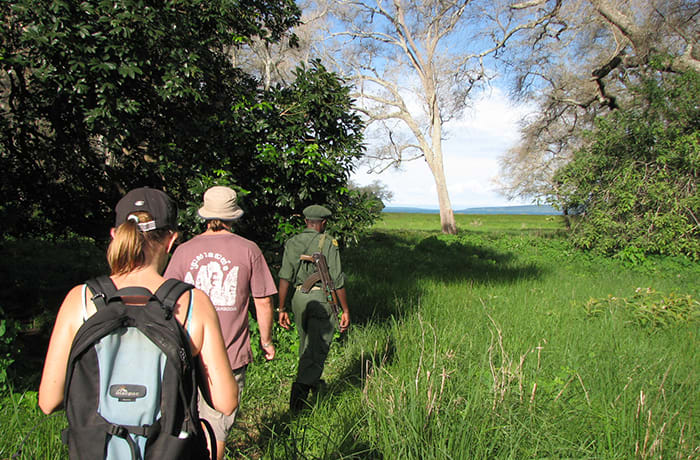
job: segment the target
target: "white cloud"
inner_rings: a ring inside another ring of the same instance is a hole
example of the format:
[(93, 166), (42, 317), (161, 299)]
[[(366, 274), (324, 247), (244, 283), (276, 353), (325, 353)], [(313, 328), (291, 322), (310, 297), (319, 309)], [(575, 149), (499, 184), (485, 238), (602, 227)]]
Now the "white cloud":
[[(509, 201), (495, 190), (493, 179), (498, 175), (499, 167), (498, 159), (518, 140), (518, 121), (525, 112), (527, 108), (513, 106), (503, 92), (495, 88), (473, 102), (472, 108), (466, 111), (461, 118), (451, 121), (446, 127), (446, 138), (443, 142), (444, 163), (448, 188), (453, 209), (457, 210), (472, 207), (520, 205), (530, 203), (519, 201)], [(410, 206), (434, 208), (438, 207), (436, 190), (431, 172), (423, 159), (403, 164), (399, 170), (391, 168), (380, 174), (366, 174), (366, 168), (361, 168), (352, 176), (353, 180), (363, 185), (378, 180), (393, 192), (394, 197), (390, 206)]]

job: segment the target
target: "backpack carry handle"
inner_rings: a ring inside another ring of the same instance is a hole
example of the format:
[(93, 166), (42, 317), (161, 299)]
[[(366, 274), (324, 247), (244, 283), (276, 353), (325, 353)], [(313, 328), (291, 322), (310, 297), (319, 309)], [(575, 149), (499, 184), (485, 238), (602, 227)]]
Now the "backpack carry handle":
[(145, 297), (147, 300), (143, 303), (145, 304), (152, 300), (158, 300), (162, 306), (166, 320), (170, 320), (178, 300), (185, 292), (194, 288), (193, 285), (174, 279), (168, 279), (159, 287), (155, 294), (143, 287), (126, 287), (118, 290), (109, 276), (101, 276), (94, 279), (88, 280), (86, 283), (93, 294), (91, 299), (98, 310), (104, 307), (114, 299), (118, 301), (130, 297)]
[(95, 305), (97, 310), (105, 307), (111, 302), (118, 301), (122, 301), (129, 297), (142, 297), (146, 299), (145, 304), (151, 300), (155, 300), (154, 294), (149, 290), (143, 287), (126, 287), (118, 290), (109, 276), (101, 276), (85, 282), (93, 294), (91, 299)]
[[(107, 303), (120, 300), (126, 304), (135, 304), (144, 305), (153, 300), (158, 300), (150, 290), (142, 287), (126, 287), (117, 291), (107, 299)], [(141, 302), (134, 302), (132, 298), (140, 298), (145, 299)]]

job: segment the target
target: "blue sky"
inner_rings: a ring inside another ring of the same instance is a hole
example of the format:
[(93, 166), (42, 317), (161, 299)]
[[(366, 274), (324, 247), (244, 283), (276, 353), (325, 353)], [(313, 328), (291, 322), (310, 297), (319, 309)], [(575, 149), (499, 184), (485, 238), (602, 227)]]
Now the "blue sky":
[[(495, 180), (499, 172), (499, 158), (518, 141), (518, 122), (527, 108), (514, 106), (502, 91), (494, 87), (472, 103), (472, 109), (467, 109), (461, 118), (452, 121), (446, 125), (447, 137), (443, 142), (443, 150), (447, 184), (453, 209), (457, 210), (472, 207), (509, 206), (532, 204), (528, 201), (518, 200), (510, 201), (496, 190)], [(399, 170), (391, 168), (380, 174), (367, 174), (367, 167), (359, 167), (351, 179), (363, 186), (377, 180), (384, 184), (393, 194), (393, 199), (387, 206), (405, 206), (427, 208), (438, 208), (436, 191), (431, 172), (423, 159), (404, 163)]]

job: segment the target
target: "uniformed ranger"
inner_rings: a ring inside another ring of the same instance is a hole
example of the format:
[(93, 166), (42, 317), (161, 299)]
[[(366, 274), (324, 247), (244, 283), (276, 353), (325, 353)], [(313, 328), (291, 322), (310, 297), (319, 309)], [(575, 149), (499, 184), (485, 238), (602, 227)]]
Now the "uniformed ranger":
[[(290, 410), (295, 412), (305, 407), (310, 390), (318, 387), (334, 333), (334, 328), (338, 327), (342, 333), (351, 324), (337, 240), (325, 233), (327, 218), (331, 215), (331, 211), (321, 205), (311, 205), (303, 210), (306, 226), (302, 233), (293, 237), (286, 242), (282, 264), (279, 273), (279, 324), (287, 330), (291, 325), (285, 305), (289, 288), (293, 287), (292, 309), (299, 336), (299, 360), (296, 380), (292, 386), (290, 398)], [(335, 288), (338, 302), (342, 310), (340, 320), (333, 314), (328, 295), (320, 281), (309, 289), (307, 293), (302, 291), (302, 285), (313, 276), (317, 269), (315, 264), (301, 258), (319, 252), (325, 256), (329, 272)]]

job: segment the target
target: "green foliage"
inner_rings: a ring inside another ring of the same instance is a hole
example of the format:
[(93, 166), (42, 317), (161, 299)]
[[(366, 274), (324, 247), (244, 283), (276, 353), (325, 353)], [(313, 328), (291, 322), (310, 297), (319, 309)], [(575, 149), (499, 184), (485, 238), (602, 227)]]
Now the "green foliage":
[(19, 354), (20, 350), (17, 345), (16, 340), (18, 333), (18, 329), (17, 322), (11, 318), (5, 319), (5, 313), (0, 306), (0, 315), (4, 316), (0, 320), (0, 396), (6, 393), (9, 388), (10, 381), (9, 368), (15, 361)]
[(328, 202), (334, 212), (328, 227), (328, 231), (340, 239), (341, 246), (353, 246), (359, 244), (360, 238), (366, 234), (369, 227), (376, 221), (380, 220), (381, 216), (381, 208), (378, 207), (376, 199), (373, 195), (361, 191), (353, 190), (347, 190), (339, 199)]
[(700, 302), (689, 295), (680, 295), (672, 292), (666, 296), (650, 288), (637, 288), (634, 294), (628, 298), (609, 295), (605, 298), (591, 298), (584, 306), (587, 315), (595, 317), (607, 312), (614, 314), (618, 312), (636, 324), (642, 327), (656, 328), (695, 323), (700, 322)]
[[(289, 330), (284, 329), (275, 321), (273, 325), (273, 343), (276, 349), (276, 359), (281, 360), (289, 360), (295, 363), (298, 356), (298, 340), (296, 326), (293, 320), (293, 313), (291, 313), (292, 325)], [(265, 352), (260, 346), (260, 336), (259, 327), (256, 319), (249, 316), (249, 325), (251, 337), (251, 347), (253, 355), (253, 361), (259, 364), (265, 362)]]
[[(74, 286), (98, 274), (109, 273), (104, 249), (90, 239), (75, 237), (55, 240), (41, 239), (5, 239), (0, 242), (0, 277), (8, 288), (0, 290), (0, 303), (4, 308), (9, 317), (28, 323), (37, 311), (47, 313), (50, 322), (67, 292)], [(34, 323), (30, 327), (38, 327)]]
[(349, 214), (339, 230), (351, 239), (378, 214), (368, 214), (361, 198), (348, 192), (345, 186), (354, 161), (362, 154), (362, 123), (353, 110), (348, 87), (318, 62), (298, 70), (291, 85), (263, 90), (256, 80), (233, 65), (227, 50), (258, 36), (272, 42), (298, 22), (300, 12), (292, 0), (148, 2), (133, 0), (116, 3), (107, 1), (63, 2), (17, 0), (3, 3), (2, 15), (9, 20), (0, 30), (6, 47), (0, 57), (0, 77), (9, 91), (4, 93), (0, 123), (0, 166), (7, 179), (0, 187), (0, 213), (8, 233), (18, 235), (74, 232), (103, 239), (111, 225), (112, 206), (128, 188), (147, 185), (164, 189), (186, 208), (182, 220), (187, 237), (198, 229), (196, 214), (204, 189), (217, 183), (236, 187), (246, 214), (236, 230), (267, 246), (277, 245), (300, 227), (295, 215), (310, 202), (321, 202)]
[[(65, 295), (72, 287), (97, 274), (108, 273), (104, 249), (97, 246), (94, 241), (74, 236), (68, 239), (16, 239), (7, 237), (0, 239), (0, 277), (3, 287), (0, 291), (1, 314), (5, 329), (0, 338), (0, 374), (12, 364), (9, 375), (4, 373), (16, 391), (36, 387), (50, 332), (54, 322), (56, 313)], [(21, 350), (22, 359), (16, 359)]]
[(81, 1), (15, 0), (2, 3), (0, 74), (3, 86), (0, 120), (0, 165), (5, 177), (0, 188), (0, 214), (10, 234), (64, 233), (70, 229), (80, 234), (103, 237), (109, 227), (111, 210), (118, 197), (131, 187), (145, 185), (164, 188), (178, 199), (186, 194), (188, 180), (200, 172), (240, 164), (226, 159), (239, 143), (249, 150), (252, 139), (241, 139), (229, 113), (231, 105), (255, 102), (257, 82), (231, 65), (226, 50), (257, 35), (273, 41), (298, 21), (299, 11), (292, 0), (253, 1), (203, 0), (147, 2), (136, 0), (117, 2), (101, 0)]
[(372, 199), (374, 207), (379, 211), (383, 210), (387, 202), (391, 201), (393, 197), (393, 193), (387, 189), (385, 185), (379, 181), (377, 179), (368, 185), (362, 186), (352, 181), (349, 184), (349, 190), (355, 190), (361, 193), (367, 194), (368, 197)]
[(376, 181), (368, 186), (359, 186), (350, 181), (347, 189), (335, 206), (335, 213), (329, 227), (329, 231), (341, 237), (341, 243), (345, 246), (357, 245), (361, 237), (367, 234), (366, 230), (375, 222), (381, 220), (382, 212), (385, 206), (384, 201), (391, 199), (392, 193), (386, 190), (383, 185)]
[(363, 227), (371, 224), (379, 215), (365, 212), (364, 202), (347, 190), (348, 177), (356, 160), (363, 154), (362, 133), (364, 126), (352, 107), (349, 89), (334, 73), (327, 71), (319, 61), (313, 61), (309, 67), (301, 66), (295, 72), (295, 80), (286, 87), (277, 86), (261, 94), (259, 103), (249, 106), (236, 106), (232, 109), (236, 117), (251, 122), (237, 124), (246, 128), (243, 137), (256, 140), (254, 147), (247, 153), (239, 153), (237, 158), (231, 160), (232, 165), (245, 165), (231, 167), (228, 180), (250, 193), (240, 204), (247, 213), (236, 225), (236, 231), (264, 244), (278, 245), (302, 228), (301, 210), (309, 204), (320, 203), (327, 205), (334, 213), (334, 219), (344, 219), (347, 224), (338, 226), (339, 236), (350, 238)]
[(10, 391), (9, 393), (0, 397), (0, 419), (2, 423), (3, 436), (0, 440), (0, 458), (7, 459), (61, 459), (68, 458), (68, 450), (61, 440), (61, 431), (67, 427), (67, 422), (62, 411), (47, 417), (39, 410), (37, 402), (37, 391), (20, 392)]
[(564, 191), (561, 206), (570, 209), (583, 208), (583, 216), (573, 228), (573, 239), (579, 247), (596, 249), (609, 254), (627, 251), (621, 257), (630, 261), (646, 254), (686, 254), (696, 259), (700, 258), (700, 195), (697, 188), (700, 175), (700, 106), (696, 103), (700, 98), (700, 74), (693, 72), (680, 75), (663, 75), (646, 79), (633, 91), (636, 96), (634, 107), (621, 109), (598, 119), (596, 132), (590, 133), (591, 144), (576, 153), (573, 161), (558, 172), (557, 179)]
[[(327, 384), (312, 399), (314, 407), (295, 416), (287, 412), (290, 387), (296, 375), (297, 334), (275, 328), (273, 337), (278, 356), (269, 363), (258, 353), (249, 367), (239, 416), (226, 444), (232, 458), (496, 458), (696, 458), (697, 438), (698, 321), (668, 326), (631, 327), (632, 311), (620, 304), (612, 315), (604, 301), (605, 312), (592, 319), (582, 310), (588, 299), (612, 296), (643, 305), (673, 303), (672, 311), (699, 297), (700, 264), (681, 256), (645, 255), (647, 267), (629, 266), (625, 261), (578, 249), (565, 237), (561, 220), (543, 216), (478, 216), (482, 226), (467, 225), (478, 217), (464, 215), (459, 235), (441, 235), (427, 216), (383, 214), (388, 219), (342, 254), (353, 326), (332, 346), (323, 377)], [(0, 400), (0, 417), (4, 436), (0, 437), (0, 458), (10, 458), (28, 434), (22, 458), (58, 458), (66, 455), (59, 436), (66, 423), (62, 415), (48, 419), (36, 409), (36, 395), (15, 390)], [(64, 276), (80, 271), (83, 257), (72, 257), (67, 251), (62, 256)], [(631, 300), (637, 286), (653, 286), (657, 294), (639, 291), (639, 300)], [(45, 346), (40, 350), (23, 349), (18, 361), (30, 361), (30, 353), (45, 353)], [(43, 297), (48, 286), (41, 282), (37, 296)], [(259, 339), (252, 320), (254, 351)], [(6, 249), (0, 262), (16, 253)], [(47, 259), (55, 256), (40, 248)], [(31, 303), (27, 309), (44, 310)]]
[(328, 71), (316, 60), (308, 68), (304, 66), (296, 69), (294, 82), (285, 87), (277, 87), (259, 94), (260, 102), (250, 105), (240, 104), (232, 108), (232, 126), (242, 138), (254, 140), (247, 151), (244, 145), (239, 145), (219, 169), (206, 171), (202, 168), (200, 174), (189, 181), (188, 206), (184, 218), (193, 225), (203, 192), (212, 185), (227, 185), (236, 189), (245, 214), (235, 225), (237, 232), (253, 239), (265, 249), (274, 249), (303, 228), (302, 209), (311, 203), (323, 203), (334, 211), (331, 230), (345, 242), (356, 241), (360, 232), (380, 216), (371, 196), (348, 190), (346, 186), (354, 163), (363, 154), (362, 135), (363, 124), (353, 110), (348, 87), (333, 73)]

